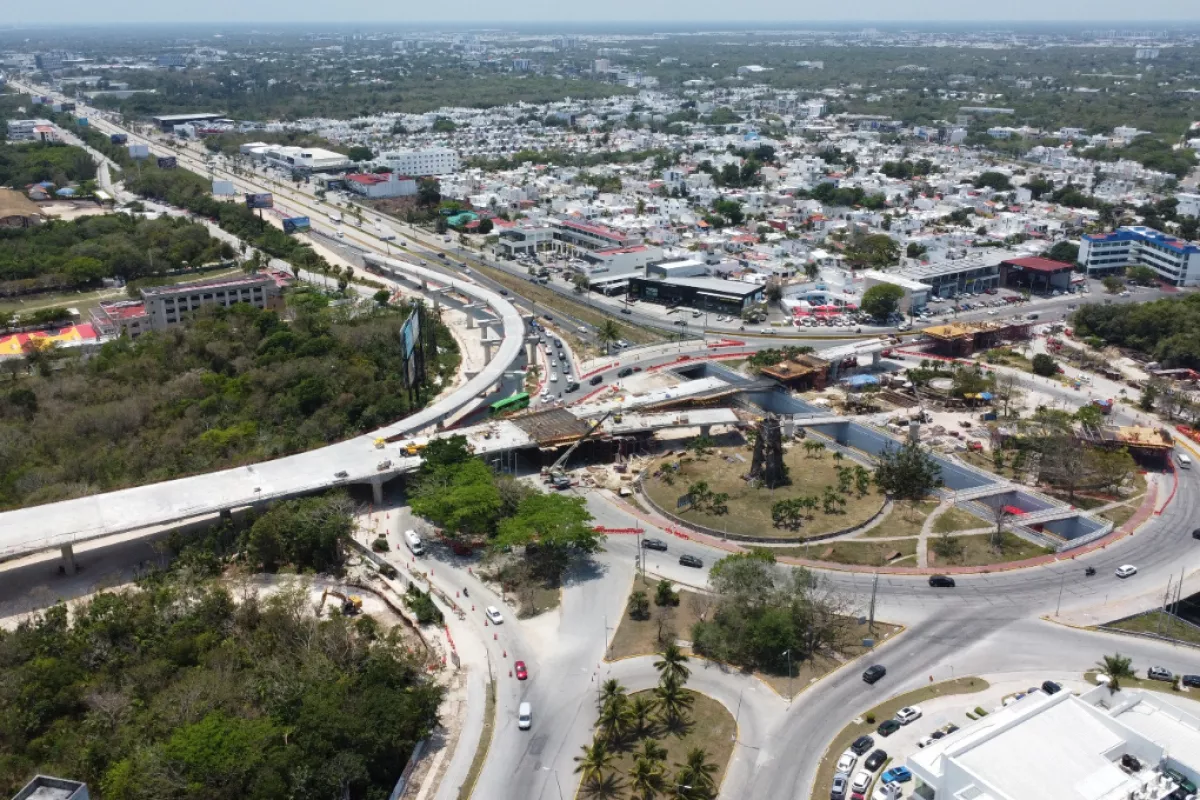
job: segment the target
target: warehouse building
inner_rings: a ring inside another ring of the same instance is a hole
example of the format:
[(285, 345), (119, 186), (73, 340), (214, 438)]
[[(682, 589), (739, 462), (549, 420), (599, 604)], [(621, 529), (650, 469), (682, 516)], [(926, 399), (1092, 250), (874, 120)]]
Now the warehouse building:
[(198, 122), (213, 122), (224, 119), (223, 114), (207, 113), (191, 113), (187, 114), (177, 114), (153, 116), (151, 120), (164, 132), (172, 132), (176, 125)]
[(417, 185), (414, 178), (393, 173), (346, 174), (344, 184), (347, 190), (357, 193), (368, 198), (390, 198), (412, 196), (417, 193)]

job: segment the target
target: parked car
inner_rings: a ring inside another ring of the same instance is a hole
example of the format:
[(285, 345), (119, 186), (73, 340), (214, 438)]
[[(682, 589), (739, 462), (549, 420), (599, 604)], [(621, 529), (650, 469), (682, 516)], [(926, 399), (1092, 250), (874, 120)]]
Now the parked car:
[(874, 739), (869, 735), (863, 735), (854, 740), (849, 749), (857, 755), (861, 756), (872, 748), (874, 744)]
[(1160, 666), (1153, 666), (1147, 669), (1147, 675), (1149, 679), (1169, 682), (1173, 681), (1174, 677), (1173, 673), (1169, 670)]
[(911, 706), (900, 709), (896, 714), (896, 718), (902, 725), (906, 725), (910, 724), (918, 719), (922, 716), (922, 712), (919, 706)]
[(831, 800), (845, 800), (849, 782), (847, 776), (838, 774), (834, 777), (831, 789), (830, 796)]
[(930, 587), (939, 588), (953, 588), (956, 586), (955, 581), (952, 577), (941, 575), (934, 575), (929, 577), (928, 582)]
[(1047, 680), (1042, 683), (1041, 687), (1042, 691), (1049, 695), (1053, 695), (1061, 691), (1062, 686), (1052, 681)]
[(335, 473), (335, 478), (343, 479), (348, 477), (348, 471), (342, 470)]
[(1200, 688), (1200, 675), (1185, 674), (1181, 676), (1181, 685), (1185, 687), (1194, 688)]
[(887, 719), (877, 727), (877, 733), (882, 737), (887, 737), (899, 730), (903, 725), (895, 719)]
[(934, 743), (935, 739), (930, 736), (922, 736), (918, 741), (918, 745), (920, 748), (924, 748)]
[(835, 767), (835, 772), (841, 774), (849, 774), (854, 768), (857, 763), (857, 756), (852, 750), (847, 750), (839, 757)]
[(888, 755), (883, 749), (875, 749), (868, 757), (863, 764), (864, 768), (873, 772), (877, 770), (886, 762)]
[(902, 790), (898, 783), (882, 783), (877, 784), (871, 800), (899, 800), (902, 796)]
[(521, 661), (516, 661), (514, 664), (514, 671), (515, 675), (518, 680), (526, 680), (528, 677), (528, 671), (525, 662)]
[(1124, 565), (1116, 568), (1115, 575), (1119, 578), (1127, 578), (1137, 573), (1137, 568), (1132, 565)]
[(873, 778), (873, 773), (861, 769), (854, 777), (851, 783), (851, 789), (853, 792), (864, 793), (870, 785)]
[(487, 606), (485, 610), (485, 615), (490, 622), (494, 625), (498, 625), (503, 623), (503, 617), (500, 611), (495, 606)]
[(903, 783), (912, 780), (912, 772), (903, 766), (898, 766), (889, 769), (881, 775), (880, 780), (885, 783)]
[(668, 546), (665, 541), (655, 538), (645, 538), (642, 542), (642, 547), (645, 549), (660, 551), (664, 552), (668, 550)]
[(1192, 538), (1195, 539), (1200, 540), (1200, 528), (1196, 529), (1194, 529), (1192, 533)]
[(887, 671), (885, 667), (881, 665), (872, 665), (865, 670), (862, 677), (864, 681), (869, 684), (873, 684), (885, 676)]
[(700, 558), (690, 555), (684, 555), (680, 556), (679, 561), (680, 565), (696, 568), (703, 568), (703, 562)]

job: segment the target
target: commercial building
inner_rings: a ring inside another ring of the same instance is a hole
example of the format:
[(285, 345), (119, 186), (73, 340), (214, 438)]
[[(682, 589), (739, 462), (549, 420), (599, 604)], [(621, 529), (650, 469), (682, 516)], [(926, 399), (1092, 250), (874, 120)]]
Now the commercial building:
[(761, 285), (709, 277), (661, 279), (636, 276), (629, 276), (629, 292), (631, 296), (650, 302), (672, 305), (685, 305), (695, 309), (727, 314), (738, 315), (755, 305), (765, 302), (765, 288)]
[(90, 795), (86, 784), (71, 780), (41, 775), (37, 775), (13, 797), (13, 800), (89, 800)]
[(1172, 704), (1159, 693), (1137, 691), (1110, 692), (1104, 685), (1077, 696), (1064, 690), (1050, 696), (1038, 690), (933, 743), (906, 759), (916, 782), (916, 796), (935, 798), (974, 798), (978, 800), (1063, 800), (1161, 800), (1193, 794), (1200, 777), (1200, 717)]
[(172, 132), (176, 125), (187, 123), (202, 122), (211, 122), (223, 119), (223, 115), (214, 113), (188, 113), (184, 114), (160, 115), (151, 117), (154, 123), (164, 132)]
[(967, 292), (978, 292), (998, 287), (1000, 283), (1000, 274), (999, 265), (979, 257), (971, 257), (916, 265), (896, 271), (888, 275), (920, 282), (930, 287), (929, 296), (945, 298), (955, 296)]
[(702, 261), (695, 259), (682, 259), (671, 261), (664, 261), (647, 266), (645, 277), (663, 279), (693, 277), (699, 277), (708, 275), (708, 266)]
[(1067, 291), (1070, 287), (1074, 265), (1040, 257), (1010, 259), (1000, 262), (1000, 274), (1001, 286), (1026, 289), (1035, 293), (1047, 293), (1054, 290)]
[(135, 338), (150, 329), (150, 322), (144, 301), (140, 300), (121, 300), (117, 301), (101, 301), (98, 307), (92, 309), (90, 314), (93, 327), (102, 337), (111, 338), (122, 336)]
[(580, 259), (584, 264), (583, 269), (590, 276), (619, 275), (645, 269), (647, 265), (662, 258), (664, 253), (660, 247), (642, 244), (633, 246), (581, 253)]
[(447, 147), (433, 147), (416, 150), (391, 151), (380, 154), (375, 160), (375, 165), (392, 171), (414, 176), (428, 176), (452, 174), (460, 169), (460, 161), (457, 152)]
[(1178, 193), (1175, 197), (1178, 202), (1176, 213), (1180, 216), (1190, 216), (1200, 218), (1200, 194), (1190, 193)]
[(348, 190), (369, 198), (390, 198), (412, 196), (417, 193), (417, 185), (414, 178), (393, 173), (366, 173), (345, 175), (345, 185)]
[(549, 224), (553, 230), (553, 239), (558, 250), (574, 255), (586, 252), (611, 250), (632, 247), (643, 243), (642, 237), (621, 232), (603, 225), (584, 222), (573, 219), (552, 219)]
[(521, 224), (499, 230), (498, 235), (499, 239), (496, 245), (497, 253), (502, 257), (511, 259), (519, 255), (533, 255), (542, 251), (552, 249), (554, 241), (554, 229), (546, 225), (531, 225)]
[(898, 304), (898, 309), (903, 315), (922, 308), (929, 302), (930, 285), (901, 274), (894, 274), (873, 270), (869, 270), (863, 273), (864, 281), (864, 293), (874, 286), (884, 284), (896, 286), (902, 289), (904, 293)]
[(299, 172), (325, 172), (343, 170), (349, 168), (351, 163), (347, 156), (320, 147), (305, 148), (293, 146), (272, 145), (259, 142), (240, 145), (239, 152), (264, 161), (275, 166)]
[(40, 126), (50, 124), (47, 120), (23, 119), (21, 120), (7, 120), (7, 127), (8, 130), (7, 139), (12, 142), (35, 141), (39, 139), (36, 129)]
[(1163, 281), (1178, 287), (1200, 285), (1200, 245), (1180, 239), (1145, 226), (1123, 226), (1108, 234), (1083, 235), (1078, 258), (1090, 276), (1123, 271), (1128, 265), (1142, 265), (1153, 269)]
[(182, 285), (157, 287), (141, 290), (150, 329), (163, 330), (184, 320), (186, 314), (210, 305), (232, 306), (237, 303), (248, 303), (260, 309), (283, 310), (282, 279), (277, 275), (261, 273)]

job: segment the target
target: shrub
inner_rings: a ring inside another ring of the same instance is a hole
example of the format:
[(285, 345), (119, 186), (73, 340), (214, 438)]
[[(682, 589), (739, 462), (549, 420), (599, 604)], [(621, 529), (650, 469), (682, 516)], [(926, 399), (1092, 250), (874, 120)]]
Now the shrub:
[(373, 540), (371, 547), (374, 552), (387, 552), (390, 550), (390, 546), (385, 537), (381, 536)]
[(868, 713), (865, 717), (865, 722), (871, 725), (875, 724), (876, 718), (873, 713)]
[(441, 624), (444, 620), (442, 612), (437, 608), (429, 594), (422, 591), (414, 584), (410, 584), (405, 595), (405, 602), (417, 618), (418, 622), (423, 625), (432, 623)]

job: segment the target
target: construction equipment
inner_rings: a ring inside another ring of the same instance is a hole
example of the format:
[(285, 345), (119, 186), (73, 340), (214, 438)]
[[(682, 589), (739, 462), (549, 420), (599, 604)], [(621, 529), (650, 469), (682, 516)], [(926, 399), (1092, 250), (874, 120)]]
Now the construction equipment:
[(347, 616), (353, 616), (362, 612), (362, 598), (357, 595), (348, 595), (337, 590), (326, 588), (322, 594), (320, 604), (318, 608), (318, 616), (323, 609), (326, 600), (328, 596), (332, 596), (342, 601), (341, 612)]
[(406, 452), (409, 456), (417, 455), (425, 449), (426, 445), (413, 442), (408, 442), (400, 446), (402, 451)]
[(382, 438), (376, 438), (374, 441), (374, 445), (375, 449), (383, 449), (386, 444), (386, 439)]
[(549, 481), (555, 488), (564, 489), (569, 487), (570, 483), (564, 472), (564, 468), (569, 458), (576, 449), (596, 431), (600, 428), (609, 417), (619, 412), (614, 408), (606, 412), (578, 439), (561, 455), (547, 471)]

